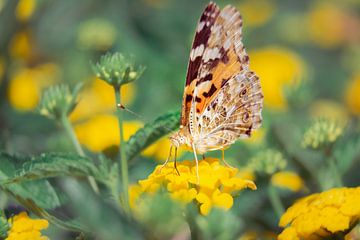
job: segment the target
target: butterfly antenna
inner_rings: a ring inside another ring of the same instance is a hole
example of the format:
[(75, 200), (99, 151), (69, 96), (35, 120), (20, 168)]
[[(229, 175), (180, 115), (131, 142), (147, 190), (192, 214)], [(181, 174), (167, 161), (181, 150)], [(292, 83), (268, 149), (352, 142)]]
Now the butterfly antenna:
[[(141, 115), (136, 113), (123, 105), (123, 104), (120, 103), (118, 104), (117, 105), (118, 108), (126, 111), (130, 113), (140, 119), (146, 122), (146, 119)], [(165, 129), (171, 132), (174, 130), (172, 129), (171, 129), (165, 126), (163, 126)]]

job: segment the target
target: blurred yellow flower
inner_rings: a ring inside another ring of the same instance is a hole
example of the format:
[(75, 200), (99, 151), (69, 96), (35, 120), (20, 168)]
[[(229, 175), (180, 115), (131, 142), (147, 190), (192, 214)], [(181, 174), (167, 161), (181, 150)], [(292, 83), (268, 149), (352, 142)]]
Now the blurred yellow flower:
[(115, 26), (110, 22), (105, 19), (98, 18), (100, 19), (94, 19), (88, 20), (83, 23), (79, 26), (78, 35), (78, 45), (82, 48), (92, 48), (98, 50), (104, 51), (110, 48), (114, 43), (116, 39), (117, 31)]
[(49, 238), (45, 236), (41, 236), (41, 232), (40, 231), (44, 229), (47, 229), (49, 225), (48, 221), (44, 219), (30, 219), (26, 212), (21, 212), (21, 213), (17, 215), (10, 219), (9, 218), (9, 222), (11, 226), (6, 239), (4, 240), (48, 240)]
[(5, 72), (6, 66), (5, 60), (4, 58), (0, 56), (0, 84), (2, 80)]
[(238, 8), (240, 11), (243, 17), (246, 26), (258, 26), (262, 25), (271, 19), (275, 12), (275, 6), (273, 1), (263, 0), (255, 0), (257, 1), (249, 0), (245, 0), (238, 4)]
[(8, 100), (12, 107), (19, 111), (29, 111), (35, 109), (39, 101), (41, 92), (42, 89), (56, 82), (59, 75), (59, 69), (57, 65), (50, 63), (46, 64), (43, 64), (33, 68), (24, 68), (17, 71), (12, 77), (9, 83), (8, 90), (7, 89)]
[[(154, 158), (155, 160), (162, 161), (166, 161), (169, 155), (169, 150), (171, 146), (170, 139), (169, 141), (168, 137), (163, 137), (151, 145), (142, 152), (142, 155), (149, 158)], [(180, 157), (183, 155), (184, 151), (184, 149), (180, 148), (178, 148), (177, 156)]]
[(28, 20), (33, 15), (36, 5), (36, 0), (20, 0), (17, 5), (15, 14), (17, 19), (24, 22)]
[(318, 1), (311, 10), (308, 14), (307, 20), (307, 24), (309, 33), (309, 38), (316, 44), (321, 47), (326, 48), (332, 48), (337, 46), (341, 44), (344, 39), (344, 14), (338, 4), (333, 4), (328, 1)]
[[(118, 121), (116, 116), (109, 114), (103, 114), (101, 115), (97, 115), (84, 122), (75, 125), (74, 129), (78, 139), (81, 144), (85, 146), (90, 150), (94, 152), (100, 152), (112, 146), (119, 146), (119, 136)], [(128, 140), (132, 134), (134, 134), (143, 124), (137, 121), (131, 121), (127, 122), (124, 122), (124, 139)]]
[(279, 226), (287, 228), (278, 236), (278, 240), (299, 239), (322, 239), (336, 233), (348, 230), (360, 219), (360, 206), (359, 202), (360, 196), (360, 187), (354, 188), (336, 188), (320, 193), (310, 195), (300, 200), (290, 207), (280, 219)]
[(134, 206), (142, 193), (156, 193), (161, 187), (165, 188), (172, 198), (186, 204), (187, 203), (194, 202), (199, 206), (200, 214), (207, 215), (213, 207), (229, 209), (233, 206), (233, 197), (240, 191), (246, 188), (256, 189), (256, 185), (250, 180), (241, 179), (237, 176), (238, 170), (227, 167), (220, 164), (218, 159), (208, 158), (199, 162), (199, 184), (197, 182), (195, 161), (187, 161), (179, 162), (177, 166), (180, 175), (178, 175), (173, 165), (168, 163), (164, 168), (159, 164), (146, 180), (140, 180), (137, 188), (132, 187), (129, 194), (131, 205)]
[(322, 99), (318, 100), (311, 105), (310, 110), (310, 116), (314, 119), (324, 118), (333, 120), (344, 123), (347, 122), (349, 117), (347, 112), (344, 107), (344, 106), (334, 101)]
[(345, 100), (348, 107), (350, 111), (354, 114), (360, 115), (360, 99), (359, 95), (360, 89), (360, 73), (357, 73), (349, 83), (346, 90)]
[(287, 109), (287, 104), (284, 93), (284, 87), (293, 85), (297, 83), (301, 80), (304, 74), (305, 66), (301, 58), (293, 52), (287, 49), (273, 46), (251, 52), (249, 52), (252, 70), (253, 70), (259, 75), (261, 82), (264, 95), (264, 104), (273, 109), (282, 110)]
[(244, 143), (251, 144), (261, 144), (263, 141), (265, 137), (266, 133), (266, 131), (264, 127), (261, 128), (256, 130), (252, 132), (251, 137), (244, 139), (243, 140)]
[(273, 240), (277, 237), (275, 233), (271, 232), (264, 232), (257, 230), (249, 230), (251, 231), (246, 231), (246, 232), (242, 234), (238, 240), (260, 240), (258, 239), (265, 240)]
[(301, 177), (295, 173), (294, 172), (286, 171), (282, 171), (275, 173), (271, 178), (271, 184), (278, 187), (288, 189), (294, 192), (297, 192), (303, 189), (304, 187), (304, 183)]
[(9, 46), (9, 53), (12, 58), (19, 59), (27, 59), (31, 56), (32, 50), (31, 34), (29, 30), (24, 30), (14, 34), (14, 35), (11, 40)]
[[(85, 89), (79, 95), (79, 102), (72, 114), (70, 116), (71, 121), (83, 120), (92, 116), (96, 114), (102, 114), (112, 112), (115, 110), (116, 105), (115, 100), (115, 96), (113, 87), (101, 80), (96, 77), (91, 83), (89, 87)], [(134, 98), (135, 92), (135, 85), (131, 84), (127, 84), (121, 87), (122, 104), (126, 106), (131, 103)]]

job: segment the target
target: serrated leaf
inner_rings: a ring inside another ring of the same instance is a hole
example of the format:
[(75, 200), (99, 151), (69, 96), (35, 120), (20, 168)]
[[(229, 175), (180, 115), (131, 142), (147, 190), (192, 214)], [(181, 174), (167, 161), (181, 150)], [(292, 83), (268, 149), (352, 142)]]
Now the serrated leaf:
[(73, 154), (55, 153), (48, 153), (29, 159), (27, 159), (20, 169), (16, 170), (14, 177), (6, 181), (6, 183), (11, 183), (28, 180), (33, 180), (47, 178), (51, 177), (66, 176), (72, 176), (81, 177), (90, 176), (99, 177), (97, 168), (90, 159)]
[(149, 146), (157, 140), (169, 133), (175, 130), (179, 126), (180, 112), (176, 111), (177, 112), (170, 112), (163, 115), (159, 117), (152, 122), (147, 124), (142, 128), (137, 131), (128, 141), (127, 146), (127, 157), (129, 160), (133, 158), (143, 150)]
[[(61, 202), (56, 192), (49, 182), (45, 180), (38, 180), (34, 181), (21, 183), (1, 184), (1, 189), (11, 194), (16, 198), (29, 199), (37, 205), (42, 208), (48, 209), (52, 209), (60, 206)], [(17, 161), (15, 156), (13, 156), (4, 153), (0, 153), (0, 181), (3, 182), (3, 181), (13, 177), (16, 171), (14, 164)]]

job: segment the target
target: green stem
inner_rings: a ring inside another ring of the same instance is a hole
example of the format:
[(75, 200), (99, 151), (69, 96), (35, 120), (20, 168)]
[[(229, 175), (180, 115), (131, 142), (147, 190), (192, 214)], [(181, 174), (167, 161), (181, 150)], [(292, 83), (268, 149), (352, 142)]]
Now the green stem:
[[(67, 134), (71, 140), (77, 152), (80, 156), (84, 157), (86, 156), (76, 136), (71, 124), (66, 115), (65, 115), (61, 117), (61, 122)], [(97, 184), (95, 180), (92, 176), (88, 176), (88, 180), (90, 185), (95, 193), (98, 194), (99, 194), (99, 189)]]
[(343, 185), (341, 178), (338, 172), (337, 163), (336, 165), (335, 159), (334, 157), (330, 157), (329, 162), (329, 167), (332, 172), (336, 186), (337, 187), (342, 187)]
[(268, 186), (268, 195), (272, 206), (276, 213), (280, 220), (281, 215), (282, 216), (285, 211), (284, 207), (282, 203), (278, 193), (274, 186), (270, 186), (272, 185)]
[(121, 87), (114, 87), (115, 92), (116, 104), (116, 111), (118, 119), (120, 141), (119, 147), (120, 159), (121, 172), (122, 180), (123, 196), (124, 210), (129, 213), (128, 191), (129, 180), (128, 179), (128, 165), (126, 157), (126, 142), (124, 141), (123, 120), (123, 111), (117, 106), (120, 106), (121, 102), (121, 90), (120, 92)]
[(334, 144), (332, 144), (326, 148), (324, 148), (323, 153), (325, 158), (324, 159), (325, 162), (328, 162), (328, 167), (326, 170), (330, 171), (332, 173), (334, 181), (335, 186), (332, 187), (342, 187), (343, 185), (341, 177), (341, 175), (339, 175), (339, 173), (337, 165), (335, 156), (333, 154), (333, 150)]

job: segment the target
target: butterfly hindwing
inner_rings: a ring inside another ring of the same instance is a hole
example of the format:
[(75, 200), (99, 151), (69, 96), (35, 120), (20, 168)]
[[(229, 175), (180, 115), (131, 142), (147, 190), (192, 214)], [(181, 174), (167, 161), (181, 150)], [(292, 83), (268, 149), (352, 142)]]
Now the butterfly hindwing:
[(213, 150), (225, 147), (231, 144), (239, 138), (245, 138), (250, 136), (252, 131), (260, 127), (262, 120), (261, 114), (263, 102), (263, 95), (262, 93), (259, 79), (254, 72), (249, 71), (247, 72), (243, 72), (233, 76), (224, 85), (219, 92), (199, 117), (197, 124), (197, 128), (198, 136), (202, 138), (203, 147), (209, 150)]

